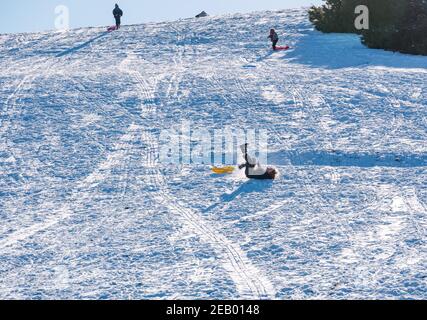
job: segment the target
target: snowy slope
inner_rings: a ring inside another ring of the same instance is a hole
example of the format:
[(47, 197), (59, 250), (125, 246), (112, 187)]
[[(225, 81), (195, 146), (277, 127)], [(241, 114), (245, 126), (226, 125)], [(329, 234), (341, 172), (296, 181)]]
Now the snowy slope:
[[(427, 298), (427, 58), (366, 49), (354, 35), (324, 35), (312, 30), (303, 10), (289, 10), (123, 27), (119, 32), (105, 33), (103, 28), (80, 29), (64, 33), (0, 35), (0, 298), (72, 298), (76, 299), (259, 298), (292, 299), (337, 298)], [(161, 130), (186, 120), (196, 128), (220, 129), (227, 125), (238, 128), (254, 127), (268, 129), (270, 146), (269, 161), (282, 173), (276, 182), (247, 181), (241, 174), (214, 178), (206, 165), (165, 166), (157, 159), (157, 138)], [(291, 51), (274, 53), (268, 49), (267, 35), (270, 27), (275, 27)]]

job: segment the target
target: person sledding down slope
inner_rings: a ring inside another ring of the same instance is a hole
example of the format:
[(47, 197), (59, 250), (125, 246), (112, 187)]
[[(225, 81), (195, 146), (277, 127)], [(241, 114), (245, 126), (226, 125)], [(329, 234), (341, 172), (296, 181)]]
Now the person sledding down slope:
[(279, 38), (277, 34), (274, 29), (271, 29), (270, 32), (270, 36), (269, 34), (268, 39), (269, 37), (272, 43), (272, 46), (273, 50), (276, 50), (276, 47), (279, 40)]
[(241, 149), (245, 160), (245, 164), (239, 165), (239, 170), (245, 168), (245, 173), (246, 177), (250, 179), (254, 179), (265, 180), (270, 179), (274, 180), (278, 172), (273, 168), (267, 167), (269, 168), (264, 168), (258, 163), (256, 158), (249, 156), (247, 151), (248, 149), (248, 145), (247, 143), (243, 145), (242, 144)]
[(113, 15), (115, 19), (116, 23), (116, 29), (119, 29), (121, 25), (121, 18), (123, 15), (123, 11), (119, 8), (118, 4), (115, 4), (115, 9), (113, 11)]

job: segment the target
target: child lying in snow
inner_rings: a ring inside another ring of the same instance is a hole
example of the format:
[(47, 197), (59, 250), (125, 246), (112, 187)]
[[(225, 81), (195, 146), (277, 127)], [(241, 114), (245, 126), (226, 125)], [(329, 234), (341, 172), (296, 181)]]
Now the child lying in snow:
[(247, 152), (248, 143), (247, 145), (247, 143), (243, 145), (242, 144), (241, 149), (245, 160), (245, 164), (240, 165), (238, 169), (242, 169), (245, 168), (245, 174), (247, 178), (252, 179), (258, 179), (262, 180), (271, 179), (275, 179), (277, 173), (275, 169), (273, 168), (269, 168), (269, 167), (265, 169), (264, 167), (260, 166), (256, 159), (249, 156)]

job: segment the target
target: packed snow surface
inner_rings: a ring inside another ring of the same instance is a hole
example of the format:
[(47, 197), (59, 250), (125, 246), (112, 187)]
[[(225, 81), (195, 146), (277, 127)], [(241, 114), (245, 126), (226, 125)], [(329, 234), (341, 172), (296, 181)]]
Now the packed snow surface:
[[(0, 35), (0, 298), (143, 299), (291, 299), (346, 298), (427, 299), (427, 58), (366, 49), (355, 35), (322, 34), (312, 29), (304, 10), (287, 10), (128, 26), (108, 34), (105, 27), (33, 34)], [(158, 160), (158, 134), (186, 120), (192, 128), (221, 129), (227, 126), (237, 129), (259, 128), (269, 131), (269, 162), (281, 172), (276, 182), (248, 181), (241, 172), (225, 176), (212, 176), (209, 165), (166, 165)], [(267, 37), (270, 28), (275, 26), (283, 44), (292, 47), (289, 51), (272, 52)]]

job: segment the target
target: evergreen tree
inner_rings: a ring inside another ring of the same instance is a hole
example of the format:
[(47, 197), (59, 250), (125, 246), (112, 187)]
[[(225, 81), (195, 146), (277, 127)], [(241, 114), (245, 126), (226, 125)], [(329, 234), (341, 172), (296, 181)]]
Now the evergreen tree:
[[(427, 55), (427, 0), (324, 0), (325, 4), (319, 7), (312, 6), (309, 11), (309, 17), (311, 22), (315, 25), (316, 29), (323, 32), (360, 33), (363, 35), (362, 42), (370, 48), (378, 48), (415, 54), (422, 54)], [(370, 26), (368, 30), (357, 30), (355, 26), (355, 8), (359, 5), (366, 5), (369, 9)]]
[[(345, 6), (344, 1), (340, 0), (325, 0), (326, 3), (320, 7), (311, 7), (309, 11), (309, 16), (310, 20), (315, 26), (317, 30), (328, 33), (331, 32), (338, 32), (343, 33), (352, 32), (351, 23), (344, 18), (349, 15), (344, 12)], [(355, 1), (353, 0), (347, 0), (350, 1)]]
[(364, 30), (363, 35), (362, 42), (371, 48), (376, 48), (380, 49), (393, 50), (394, 45), (393, 44), (395, 35), (398, 31), (399, 22), (404, 16), (407, 0), (370, 0), (368, 6), (370, 13), (370, 26), (369, 30)]
[(398, 26), (398, 31), (393, 38), (393, 48), (402, 52), (417, 54), (427, 54), (427, 0), (407, 0), (408, 2), (405, 13)]

